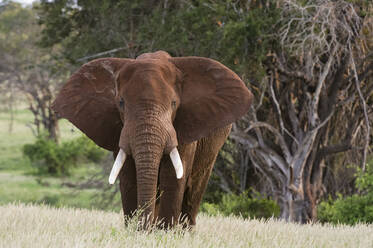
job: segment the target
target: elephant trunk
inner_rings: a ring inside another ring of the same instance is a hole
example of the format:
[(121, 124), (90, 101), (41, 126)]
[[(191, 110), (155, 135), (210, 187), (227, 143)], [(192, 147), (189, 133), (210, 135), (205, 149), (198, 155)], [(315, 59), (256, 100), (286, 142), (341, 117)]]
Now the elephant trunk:
[(162, 132), (155, 132), (158, 128), (152, 124), (142, 124), (142, 126), (136, 134), (137, 138), (136, 137), (133, 144), (131, 147), (136, 166), (137, 184), (137, 198), (138, 200), (137, 205), (142, 212), (142, 216), (145, 217), (144, 222), (144, 227), (146, 227), (153, 222), (155, 206), (158, 176), (159, 166), (161, 158), (162, 158), (166, 139)]

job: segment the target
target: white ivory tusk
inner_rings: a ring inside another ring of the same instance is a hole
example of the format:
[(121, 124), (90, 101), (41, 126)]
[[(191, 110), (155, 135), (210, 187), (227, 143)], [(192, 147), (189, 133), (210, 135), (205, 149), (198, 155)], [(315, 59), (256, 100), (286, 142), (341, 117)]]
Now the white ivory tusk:
[(109, 178), (109, 182), (110, 184), (114, 184), (117, 177), (120, 171), (124, 164), (126, 157), (126, 156), (125, 152), (121, 149), (120, 150), (113, 165)]
[(170, 152), (170, 156), (171, 160), (176, 172), (176, 176), (178, 180), (179, 179), (183, 177), (183, 171), (182, 160), (181, 162), (180, 156), (176, 147)]

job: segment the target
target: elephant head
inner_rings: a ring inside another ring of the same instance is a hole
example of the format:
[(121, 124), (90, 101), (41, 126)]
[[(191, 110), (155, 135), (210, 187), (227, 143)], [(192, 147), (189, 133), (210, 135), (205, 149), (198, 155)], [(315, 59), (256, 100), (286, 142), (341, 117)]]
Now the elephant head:
[(170, 155), (175, 168), (175, 177), (179, 178), (183, 177), (183, 168), (177, 149), (178, 145), (192, 142), (207, 136), (213, 131), (228, 125), (236, 120), (247, 112), (252, 100), (252, 95), (237, 75), (225, 66), (211, 59), (199, 57), (170, 57), (167, 52), (159, 51), (154, 53), (143, 54), (135, 59), (108, 58), (98, 59), (85, 64), (72, 75), (68, 82), (64, 85), (53, 104), (53, 108), (60, 116), (68, 119), (98, 145), (113, 152), (118, 153), (109, 179), (110, 183), (114, 182), (127, 156), (133, 156), (136, 166), (138, 206), (145, 207), (145, 214), (153, 214), (160, 160), (164, 154)]

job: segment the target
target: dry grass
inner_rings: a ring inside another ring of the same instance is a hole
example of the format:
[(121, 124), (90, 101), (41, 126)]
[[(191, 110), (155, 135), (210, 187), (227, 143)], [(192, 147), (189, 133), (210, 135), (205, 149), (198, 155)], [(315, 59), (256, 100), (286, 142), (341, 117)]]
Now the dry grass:
[(147, 233), (136, 231), (136, 224), (131, 224), (125, 228), (123, 224), (122, 215), (117, 213), (74, 209), (57, 209), (44, 206), (39, 206), (16, 204), (0, 206), (0, 247), (201, 247), (205, 248), (212, 247), (318, 247), (373, 247), (373, 225), (346, 226), (312, 225), (299, 225), (271, 220), (267, 221), (257, 220), (244, 220), (239, 218), (211, 217), (200, 215), (197, 226), (193, 231), (183, 232), (179, 229), (168, 232), (157, 230)]

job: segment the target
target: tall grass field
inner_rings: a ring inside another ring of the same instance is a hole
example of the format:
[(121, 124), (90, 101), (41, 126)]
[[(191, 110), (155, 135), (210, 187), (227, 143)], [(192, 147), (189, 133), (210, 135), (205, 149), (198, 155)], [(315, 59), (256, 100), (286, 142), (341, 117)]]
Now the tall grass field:
[(198, 218), (196, 227), (190, 231), (184, 231), (179, 228), (171, 231), (153, 230), (149, 232), (137, 231), (135, 222), (125, 227), (122, 213), (117, 213), (82, 209), (56, 208), (45, 206), (18, 204), (7, 204), (0, 207), (0, 247), (118, 247), (200, 247), (204, 248), (227, 247), (266, 247), (270, 248), (277, 247), (292, 248), (301, 247), (305, 248), (326, 247), (335, 248), (350, 247), (373, 247), (373, 225), (365, 225), (347, 226), (341, 225), (335, 226), (314, 224), (300, 225), (274, 220), (249, 220), (236, 217), (209, 217), (201, 214)]

